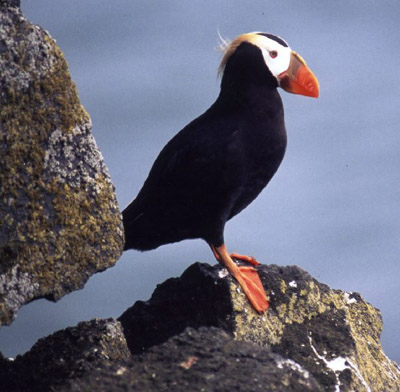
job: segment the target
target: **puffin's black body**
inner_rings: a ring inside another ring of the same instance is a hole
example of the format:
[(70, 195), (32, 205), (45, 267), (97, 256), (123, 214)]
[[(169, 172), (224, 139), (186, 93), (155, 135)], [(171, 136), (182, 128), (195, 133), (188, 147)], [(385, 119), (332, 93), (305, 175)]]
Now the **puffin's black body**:
[(280, 38), (270, 34), (256, 33), (242, 34), (226, 46), (220, 69), (223, 73), (220, 94), (216, 101), (206, 112), (189, 124), (166, 145), (156, 160), (144, 185), (137, 197), (122, 213), (126, 240), (125, 249), (149, 250), (165, 244), (192, 238), (202, 238), (209, 244), (217, 260), (223, 264), (240, 285), (255, 310), (262, 313), (270, 306), (262, 283), (256, 269), (248, 266), (238, 266), (233, 259), (238, 259), (257, 265), (257, 261), (253, 257), (227, 253), (223, 236), (225, 223), (252, 202), (272, 178), (283, 158), (286, 146), (286, 135), (282, 102), (277, 90), (278, 86), (293, 93), (317, 97), (319, 92), (318, 81), (306, 65), (305, 61)]
[(282, 102), (277, 89), (277, 81), (269, 71), (262, 58), (260, 49), (244, 41), (231, 57), (225, 68), (222, 80), (220, 94), (215, 103), (203, 114), (189, 124), (166, 145), (157, 158), (143, 187), (136, 198), (123, 212), (123, 218), (126, 240), (125, 249), (135, 248), (141, 250), (154, 249), (161, 245), (191, 238), (201, 238), (215, 246), (223, 245), (223, 233), (225, 223), (251, 203), (268, 183), (278, 168), (283, 158), (286, 145), (286, 135)]

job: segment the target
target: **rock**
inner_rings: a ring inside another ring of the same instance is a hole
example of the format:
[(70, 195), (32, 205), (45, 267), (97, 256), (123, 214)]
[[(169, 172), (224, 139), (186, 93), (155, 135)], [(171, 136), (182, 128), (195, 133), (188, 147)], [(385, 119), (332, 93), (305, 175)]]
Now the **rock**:
[(0, 6), (5, 5), (11, 5), (9, 6), (19, 7), (20, 5), (20, 0), (0, 0)]
[(346, 391), (365, 392), (400, 391), (400, 370), (383, 352), (378, 339), (383, 326), (379, 311), (363, 300), (359, 294), (330, 289), (296, 266), (282, 267), (275, 265), (257, 267), (263, 284), (270, 296), (271, 306), (266, 313), (259, 315), (252, 308), (236, 282), (223, 267), (194, 263), (178, 278), (170, 279), (157, 287), (149, 301), (138, 301), (120, 317), (123, 331), (116, 320), (95, 320), (61, 331), (41, 340), (26, 354), (10, 361), (0, 356), (0, 385), (8, 391), (48, 390), (77, 391), (157, 391), (161, 390), (184, 391)]
[(333, 290), (317, 281), (297, 266), (283, 267), (274, 265), (258, 267), (263, 284), (270, 296), (271, 306), (265, 314), (259, 315), (252, 308), (237, 284), (222, 267), (196, 263), (188, 268), (180, 278), (170, 279), (158, 286), (148, 302), (138, 301), (119, 318), (123, 326), (129, 347), (133, 353), (140, 353), (155, 345), (160, 345), (169, 338), (182, 332), (187, 327), (198, 328), (202, 326), (212, 326), (221, 328), (234, 336), (236, 340), (255, 343), (276, 353), (302, 367), (327, 391), (400, 391), (400, 372), (395, 363), (388, 359), (383, 352), (379, 339), (382, 328), (382, 320), (379, 311), (362, 299), (359, 294)]
[(168, 340), (164, 343), (150, 349), (140, 356), (134, 356), (131, 360), (119, 365), (109, 365), (102, 369), (93, 372), (88, 376), (74, 379), (63, 391), (163, 391), (170, 390), (175, 392), (200, 391), (242, 392), (261, 391), (280, 391), (284, 392), (297, 391), (323, 391), (310, 374), (299, 365), (255, 344), (234, 340), (233, 337), (220, 329), (203, 327), (197, 330), (189, 328), (182, 333)]
[(95, 319), (91, 321), (79, 323), (76, 327), (71, 327), (39, 340), (30, 351), (22, 356), (18, 356), (15, 360), (6, 362), (0, 358), (0, 389), (8, 392), (17, 391), (43, 391), (58, 390), (63, 383), (74, 378), (79, 377), (88, 372), (104, 367), (106, 363), (111, 362), (115, 365), (131, 357), (119, 322), (113, 319), (103, 320)]
[(138, 301), (120, 316), (119, 320), (123, 326), (128, 345), (133, 354), (140, 353), (150, 347), (164, 342), (171, 337), (182, 332), (188, 327), (197, 328), (201, 326), (210, 326), (219, 327), (229, 332), (234, 331), (234, 315), (230, 295), (231, 280), (220, 276), (228, 275), (226, 271), (220, 266), (213, 268), (206, 264), (196, 263), (187, 269), (180, 278), (172, 278), (157, 286), (149, 301)]
[(106, 167), (91, 132), (91, 119), (79, 101), (76, 88), (70, 77), (68, 67), (62, 53), (54, 41), (46, 31), (26, 20), (18, 7), (20, 1), (0, 1), (0, 278), (0, 325), (11, 323), (19, 307), (37, 298), (57, 300), (69, 292), (81, 288), (92, 274), (112, 266), (122, 253), (124, 238), (121, 218), (114, 190)]

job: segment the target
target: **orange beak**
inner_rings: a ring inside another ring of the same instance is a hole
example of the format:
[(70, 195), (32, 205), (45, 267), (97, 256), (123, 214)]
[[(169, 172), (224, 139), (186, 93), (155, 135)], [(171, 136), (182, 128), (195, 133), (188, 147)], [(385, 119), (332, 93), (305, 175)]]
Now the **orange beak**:
[(291, 57), (289, 67), (287, 70), (279, 75), (280, 85), (285, 91), (296, 94), (317, 98), (319, 95), (319, 84), (317, 79), (310, 69), (309, 69), (304, 60), (300, 55), (293, 51), (292, 50)]

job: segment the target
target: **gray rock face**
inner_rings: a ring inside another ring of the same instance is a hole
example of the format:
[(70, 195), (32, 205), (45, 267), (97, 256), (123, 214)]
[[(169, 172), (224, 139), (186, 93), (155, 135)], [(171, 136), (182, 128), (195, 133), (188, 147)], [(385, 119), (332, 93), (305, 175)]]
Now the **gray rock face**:
[(76, 327), (72, 327), (55, 333), (46, 338), (40, 339), (29, 352), (22, 356), (18, 356), (14, 361), (8, 361), (0, 358), (0, 390), (9, 391), (45, 391), (56, 390), (67, 381), (85, 374), (98, 368), (102, 368), (109, 362), (115, 365), (129, 358), (130, 354), (119, 322), (113, 319), (103, 320), (95, 319), (91, 321), (79, 323)]
[(16, 7), (19, 7), (20, 5), (20, 0), (0, 0), (0, 5), (8, 5)]
[(18, 8), (18, 1), (0, 1), (0, 282), (0, 325), (11, 323), (19, 307), (36, 298), (44, 298), (55, 300), (72, 291), (82, 287), (92, 274), (112, 266), (122, 253), (124, 239), (121, 218), (113, 186), (106, 167), (91, 132), (91, 119), (79, 101), (76, 88), (70, 77), (67, 65), (62, 53), (48, 33), (25, 19)]

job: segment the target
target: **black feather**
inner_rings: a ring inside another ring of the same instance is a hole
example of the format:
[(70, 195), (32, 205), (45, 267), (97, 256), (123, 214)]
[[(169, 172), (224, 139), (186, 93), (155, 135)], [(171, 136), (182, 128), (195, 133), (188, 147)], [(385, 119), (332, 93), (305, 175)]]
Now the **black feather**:
[(226, 65), (221, 84), (221, 92), (215, 103), (203, 114), (189, 124), (174, 137), (163, 149), (155, 161), (147, 179), (137, 197), (123, 212), (123, 218), (126, 240), (125, 249), (135, 248), (141, 250), (154, 249), (161, 245), (191, 238), (201, 238), (217, 247), (222, 244), (225, 223), (251, 203), (268, 183), (278, 168), (285, 152), (286, 138), (282, 101), (277, 90), (277, 83), (266, 66), (260, 50), (255, 46), (244, 41), (229, 59)]

